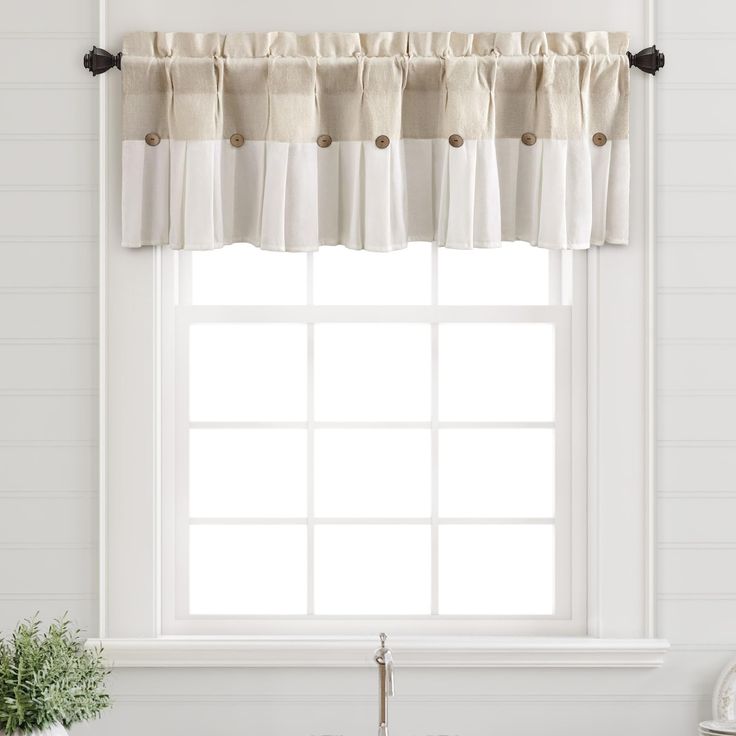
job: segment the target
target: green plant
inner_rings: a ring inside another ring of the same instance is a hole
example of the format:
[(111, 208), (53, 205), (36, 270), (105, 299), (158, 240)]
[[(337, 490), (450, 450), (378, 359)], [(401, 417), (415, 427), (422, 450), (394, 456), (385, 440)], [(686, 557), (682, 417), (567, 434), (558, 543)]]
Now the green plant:
[(51, 624), (46, 632), (42, 632), (38, 616), (20, 623), (10, 638), (0, 638), (0, 731), (10, 734), (16, 731), (25, 733), (60, 723), (66, 727), (74, 723), (95, 718), (109, 705), (109, 697), (104, 688), (104, 680), (108, 673), (100, 649), (85, 649), (78, 630), (73, 630), (66, 615)]

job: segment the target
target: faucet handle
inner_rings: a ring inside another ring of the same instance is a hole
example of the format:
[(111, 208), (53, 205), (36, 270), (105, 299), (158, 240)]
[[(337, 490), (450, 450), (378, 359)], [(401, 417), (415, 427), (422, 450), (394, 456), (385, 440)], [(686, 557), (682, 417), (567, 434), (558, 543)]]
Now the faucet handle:
[(386, 649), (384, 656), (384, 660), (386, 671), (386, 696), (393, 697), (395, 693), (394, 682), (394, 664), (392, 654), (390, 650)]

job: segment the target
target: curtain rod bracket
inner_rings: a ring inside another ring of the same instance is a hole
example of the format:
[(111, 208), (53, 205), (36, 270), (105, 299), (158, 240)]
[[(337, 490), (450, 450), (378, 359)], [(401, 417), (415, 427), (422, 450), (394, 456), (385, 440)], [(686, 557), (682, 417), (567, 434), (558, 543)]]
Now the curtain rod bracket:
[(665, 55), (653, 45), (642, 50), (635, 54), (627, 51), (630, 67), (635, 67), (646, 73), (653, 75), (665, 65)]
[(115, 55), (103, 49), (93, 46), (91, 50), (84, 55), (83, 63), (84, 67), (94, 76), (105, 73), (110, 69), (114, 67), (120, 70), (121, 66), (122, 51)]

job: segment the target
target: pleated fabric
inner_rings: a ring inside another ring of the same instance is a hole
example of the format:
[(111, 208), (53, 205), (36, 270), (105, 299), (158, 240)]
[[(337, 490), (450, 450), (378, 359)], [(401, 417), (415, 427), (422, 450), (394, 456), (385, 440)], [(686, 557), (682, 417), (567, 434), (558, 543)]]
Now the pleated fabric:
[[(338, 243), (354, 249), (388, 251), (403, 248), (411, 241), (431, 241), (450, 248), (494, 247), (516, 239), (543, 247), (581, 249), (594, 245), (627, 243), (629, 180), (627, 36), (607, 33), (534, 34), (237, 34), (233, 35), (140, 33), (126, 37), (123, 61), (123, 246), (164, 245), (179, 249), (215, 249), (232, 242), (248, 242), (265, 249), (303, 252)], [(390, 144), (379, 148), (376, 137), (387, 136)], [(331, 137), (330, 146), (316, 143), (323, 134)], [(234, 133), (245, 139), (241, 146), (230, 142)], [(449, 142), (452, 135), (463, 137), (459, 146)]]

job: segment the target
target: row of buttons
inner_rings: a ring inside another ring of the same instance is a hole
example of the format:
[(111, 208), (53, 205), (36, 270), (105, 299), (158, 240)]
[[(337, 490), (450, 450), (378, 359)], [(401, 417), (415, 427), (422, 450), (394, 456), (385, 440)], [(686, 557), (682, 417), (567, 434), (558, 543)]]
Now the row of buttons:
[[(521, 140), (524, 145), (531, 146), (535, 144), (537, 140), (536, 134), (527, 132), (521, 135)], [(318, 146), (322, 148), (329, 147), (333, 141), (330, 135), (325, 134), (319, 136), (316, 141)], [(458, 134), (452, 134), (448, 139), (449, 144), (453, 147), (458, 148), (464, 144), (464, 139)], [(390, 140), (388, 136), (380, 135), (375, 140), (375, 145), (380, 149), (386, 149), (390, 144)], [(596, 132), (592, 137), (593, 143), (597, 146), (602, 146), (606, 144), (607, 140), (607, 136), (600, 132)], [(145, 137), (145, 142), (150, 146), (157, 146), (160, 142), (160, 136), (155, 133), (148, 133)], [(230, 138), (231, 145), (237, 148), (241, 147), (245, 141), (244, 135), (235, 133)]]
[[(527, 132), (521, 135), (521, 140), (524, 145), (533, 146), (537, 140), (536, 134), (529, 132)], [(607, 136), (601, 132), (597, 132), (592, 137), (592, 142), (597, 146), (604, 146), (607, 142)]]
[[(316, 141), (318, 146), (322, 148), (327, 148), (332, 144), (333, 140), (331, 136), (326, 134), (323, 134), (318, 137)], [(386, 149), (390, 144), (390, 140), (388, 136), (380, 135), (375, 140), (375, 145), (380, 149)]]

